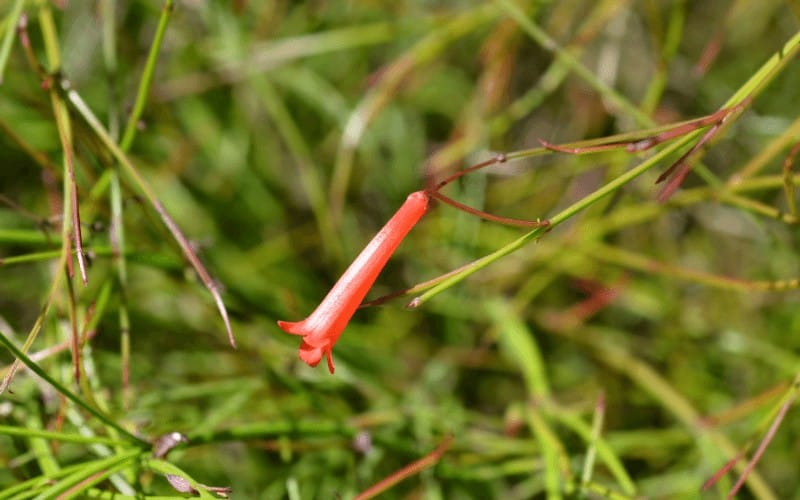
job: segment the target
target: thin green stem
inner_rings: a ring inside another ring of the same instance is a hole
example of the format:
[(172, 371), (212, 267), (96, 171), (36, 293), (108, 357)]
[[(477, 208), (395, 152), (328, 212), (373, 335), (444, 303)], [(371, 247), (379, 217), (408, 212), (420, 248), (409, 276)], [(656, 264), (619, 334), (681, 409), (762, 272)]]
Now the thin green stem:
[[(75, 175), (72, 127), (67, 108), (60, 95), (56, 86), (51, 86), (50, 91), (51, 103), (61, 144), (63, 155), (64, 172), (63, 176), (64, 188), (63, 229), (65, 238), (69, 235), (71, 222), (71, 233), (73, 237), (81, 278), (84, 284), (88, 284), (88, 278), (86, 260), (83, 248), (78, 190)], [(46, 55), (53, 71), (60, 69), (60, 50), (57, 40), (55, 24), (50, 7), (42, 7), (39, 17), (45, 42)]]
[(59, 46), (58, 41), (58, 32), (52, 15), (52, 11), (48, 3), (41, 3), (39, 11), (39, 20), (45, 48), (45, 55), (47, 59), (49, 67), (47, 69), (51, 74), (55, 73), (61, 69), (61, 63)]
[(605, 399), (602, 393), (598, 398), (593, 416), (591, 436), (586, 455), (584, 460), (581, 478), (581, 484), (589, 484), (592, 478), (597, 451), (597, 443), (601, 437), (605, 412)]
[(568, 484), (572, 484), (572, 479), (569, 464), (565, 462), (566, 454), (564, 446), (550, 424), (539, 409), (531, 405), (524, 410), (528, 426), (540, 444), (542, 457), (544, 461), (544, 482), (548, 500), (561, 500), (562, 496), (562, 481)]
[(123, 213), (122, 193), (119, 176), (115, 169), (111, 181), (111, 193), (112, 225), (111, 229), (113, 257), (116, 265), (120, 297), (119, 312), (118, 316), (120, 329), (120, 343), (122, 391), (123, 406), (127, 408), (130, 403), (130, 388), (129, 384), (130, 378), (130, 322), (127, 304), (127, 290), (128, 286), (126, 249)]
[(698, 283), (708, 287), (731, 291), (770, 291), (794, 289), (800, 286), (800, 279), (793, 279), (770, 281), (752, 281), (731, 277), (712, 274), (706, 272), (688, 269), (678, 266), (663, 263), (641, 254), (604, 244), (597, 243), (586, 248), (580, 252), (597, 261), (613, 264), (628, 269), (653, 274), (660, 274), (675, 279), (681, 279), (689, 282)]
[(524, 31), (542, 48), (552, 53), (582, 79), (610, 102), (616, 110), (621, 111), (634, 119), (642, 126), (654, 126), (655, 122), (626, 98), (604, 83), (569, 52), (560, 47), (558, 43), (528, 17), (522, 9), (511, 0), (495, 0), (506, 13), (510, 17), (521, 26)]
[[(110, 185), (111, 223), (110, 233), (119, 291), (118, 319), (120, 331), (120, 343), (122, 402), (124, 408), (130, 408), (130, 323), (127, 300), (127, 290), (128, 286), (124, 220), (121, 184), (118, 167), (115, 165), (104, 173), (104, 178), (96, 184), (92, 194), (96, 197), (104, 187)], [(118, 108), (116, 100), (117, 59), (116, 52), (115, 8), (116, 0), (103, 0), (101, 4), (103, 17), (103, 51), (109, 89), (109, 134), (113, 140), (118, 140)], [(143, 110), (148, 95), (156, 60), (161, 47), (169, 16), (174, 7), (165, 4), (138, 89), (137, 98), (129, 119), (120, 148), (126, 152), (132, 143), (137, 129), (136, 125)]]
[(142, 449), (128, 449), (110, 457), (84, 463), (81, 468), (63, 477), (52, 485), (40, 492), (38, 498), (72, 498), (111, 475), (134, 465), (143, 454)]
[(14, 436), (32, 438), (41, 438), (50, 441), (55, 441), (85, 444), (95, 444), (118, 445), (123, 444), (121, 440), (100, 436), (91, 436), (89, 437), (73, 433), (56, 432), (39, 429), (25, 428), (12, 426), (0, 425), (0, 435)]
[[(604, 396), (600, 395), (597, 402), (591, 427), (579, 416), (549, 403), (545, 405), (548, 415), (555, 419), (557, 423), (569, 429), (578, 435), (587, 445), (590, 450), (594, 450), (596, 456), (612, 474), (625, 494), (633, 496), (637, 491), (637, 487), (630, 475), (626, 470), (619, 452), (601, 436), (603, 415)], [(585, 468), (581, 480), (581, 487), (585, 490), (590, 488), (591, 480), (585, 480)], [(586, 461), (584, 463), (584, 468), (589, 458), (589, 451), (587, 451)]]
[(212, 431), (208, 430), (202, 433), (189, 435), (189, 446), (195, 446), (209, 443), (242, 440), (265, 439), (286, 436), (299, 437), (340, 436), (351, 438), (356, 435), (357, 429), (343, 422), (334, 421), (308, 420), (282, 420), (278, 421), (254, 423), (237, 425), (224, 430)]
[(652, 77), (640, 105), (642, 112), (649, 116), (655, 111), (662, 97), (667, 85), (670, 65), (674, 59), (683, 37), (687, 7), (685, 2), (673, 2), (670, 11), (664, 38), (660, 43), (661, 49), (656, 58), (656, 68), (655, 73)]
[(65, 397), (94, 416), (106, 425), (114, 429), (129, 441), (140, 447), (149, 447), (150, 443), (134, 435), (120, 425), (110, 416), (101, 411), (95, 407), (90, 405), (58, 381), (52, 377), (13, 343), (5, 333), (0, 332), (0, 342), (11, 351), (14, 356), (28, 367), (32, 371), (38, 375)]
[(525, 382), (530, 400), (535, 401), (545, 400), (550, 397), (550, 388), (546, 372), (544, 358), (534, 335), (508, 303), (499, 299), (487, 301), (486, 309), (491, 319), (498, 331), (499, 344), (518, 366)]
[(6, 32), (0, 47), (0, 85), (3, 83), (5, 70), (13, 44), (17, 34), (16, 30), (22, 11), (25, 1), (23, 0), (16, 0), (10, 12), (5, 18), (6, 26)]
[(162, 9), (159, 21), (137, 91), (136, 99), (124, 130), (119, 146), (122, 151), (127, 152), (133, 142), (137, 129), (138, 122), (144, 110), (150, 90), (155, 69), (163, 42), (166, 29), (174, 9), (174, 4), (173, 0), (165, 0)]
[[(570, 73), (570, 67), (560, 58), (555, 58), (539, 78), (536, 85), (509, 105), (499, 114), (489, 119), (488, 128), (493, 137), (499, 137), (506, 133), (511, 127), (521, 119), (527, 116), (559, 88)], [(575, 61), (580, 57), (586, 44), (595, 37), (602, 26), (619, 14), (619, 10), (626, 8), (624, 2), (611, 1), (613, 2), (594, 2), (593, 10), (571, 41), (563, 48), (564, 52), (569, 53)], [(471, 144), (464, 144), (461, 148), (466, 149), (472, 148)]]
[[(44, 475), (52, 475), (58, 473), (60, 467), (51, 447), (49, 443), (43, 438), (31, 434), (27, 436), (30, 447), (36, 458), (36, 462), (41, 469)], [(41, 416), (36, 412), (31, 412), (26, 417), (25, 421), (26, 429), (37, 430), (41, 430)]]

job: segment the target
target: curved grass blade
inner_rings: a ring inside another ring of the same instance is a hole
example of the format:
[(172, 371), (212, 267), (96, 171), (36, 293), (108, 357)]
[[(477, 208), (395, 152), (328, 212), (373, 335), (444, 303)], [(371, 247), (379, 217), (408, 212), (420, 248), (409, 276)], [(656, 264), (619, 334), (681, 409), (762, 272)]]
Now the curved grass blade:
[(140, 449), (130, 449), (117, 455), (87, 463), (81, 464), (81, 467), (40, 493), (36, 498), (73, 498), (79, 493), (100, 482), (115, 473), (133, 465), (144, 451)]
[(0, 47), (0, 84), (3, 84), (4, 74), (5, 70), (12, 47), (14, 39), (17, 33), (16, 28), (21, 15), (24, 4), (24, 0), (17, 0), (14, 4), (11, 11), (5, 20), (6, 24), (6, 32)]
[(150, 186), (105, 129), (79, 94), (69, 86), (68, 81), (62, 79), (62, 87), (72, 104), (123, 168), (124, 171), (142, 193), (157, 213), (180, 247), (186, 258), (193, 267), (211, 295), (223, 320), (226, 329), (229, 342), (233, 348), (236, 348), (228, 313), (216, 284), (198, 257), (185, 236), (158, 199)]
[(80, 407), (100, 420), (106, 425), (114, 429), (131, 442), (142, 448), (150, 448), (150, 443), (143, 439), (136, 436), (121, 426), (112, 418), (97, 408), (90, 405), (62, 384), (52, 377), (29, 357), (16, 346), (10, 340), (4, 333), (0, 332), (0, 343), (9, 349), (14, 356), (68, 399)]

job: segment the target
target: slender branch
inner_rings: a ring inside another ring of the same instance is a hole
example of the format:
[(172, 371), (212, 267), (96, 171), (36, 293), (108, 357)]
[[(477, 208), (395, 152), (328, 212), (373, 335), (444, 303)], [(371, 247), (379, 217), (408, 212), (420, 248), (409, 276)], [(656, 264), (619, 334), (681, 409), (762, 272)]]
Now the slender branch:
[(494, 215), (483, 211), (481, 211), (452, 199), (436, 191), (431, 191), (427, 193), (432, 197), (440, 201), (465, 212), (490, 221), (508, 225), (527, 227), (545, 227), (549, 225), (549, 221), (545, 220), (529, 220), (512, 218)]
[(159, 22), (148, 56), (142, 75), (137, 92), (136, 100), (130, 114), (121, 140), (119, 146), (122, 151), (128, 151), (136, 134), (138, 122), (143, 112), (150, 90), (157, 60), (159, 56), (167, 26), (174, 8), (174, 4), (173, 0), (165, 0), (163, 5)]

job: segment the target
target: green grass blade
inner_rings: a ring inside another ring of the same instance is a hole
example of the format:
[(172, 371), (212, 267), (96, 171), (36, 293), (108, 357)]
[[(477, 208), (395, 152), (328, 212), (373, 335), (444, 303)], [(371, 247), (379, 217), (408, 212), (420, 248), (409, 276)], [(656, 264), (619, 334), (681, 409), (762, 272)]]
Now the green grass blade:
[(148, 442), (132, 434), (115, 421), (111, 416), (88, 404), (77, 395), (52, 377), (11, 342), (8, 336), (4, 333), (0, 332), (0, 342), (18, 359), (27, 367), (32, 371), (41, 377), (61, 394), (80, 407), (97, 418), (106, 425), (114, 429), (122, 436), (132, 443), (145, 448), (151, 446)]

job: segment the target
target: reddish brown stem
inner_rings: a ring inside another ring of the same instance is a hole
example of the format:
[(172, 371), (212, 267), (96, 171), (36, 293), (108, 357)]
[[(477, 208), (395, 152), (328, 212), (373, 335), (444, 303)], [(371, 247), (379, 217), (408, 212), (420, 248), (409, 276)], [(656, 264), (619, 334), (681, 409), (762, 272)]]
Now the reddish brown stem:
[(86, 286), (88, 283), (88, 277), (86, 263), (86, 258), (82, 242), (82, 235), (77, 188), (74, 172), (74, 167), (72, 163), (72, 152), (68, 150), (67, 154), (69, 158), (68, 163), (70, 180), (70, 202), (72, 206), (71, 212), (73, 231), (73, 236), (75, 244), (77, 258), (82, 281)]
[(223, 320), (230, 345), (235, 349), (236, 345), (231, 326), (229, 317), (220, 293), (215, 282), (196, 254), (191, 245), (178, 226), (167, 212), (159, 200), (154, 198), (150, 200), (153, 207), (160, 217), (174, 238), (181, 248), (185, 256), (197, 273), (201, 280), (209, 291)]
[(734, 498), (743, 485), (752, 470), (753, 470), (773, 438), (789, 409), (795, 401), (795, 397), (792, 397), (783, 404), (780, 409), (768, 431), (752, 458), (748, 463), (735, 484), (727, 496), (728, 500)]
[(678, 160), (657, 178), (656, 184), (660, 183), (666, 180), (671, 176), (673, 177), (664, 186), (658, 196), (658, 201), (664, 203), (678, 189), (690, 171), (692, 164), (689, 160), (694, 155), (715, 135), (721, 125), (721, 121), (710, 128), (697, 143)]
[(507, 156), (503, 153), (498, 153), (493, 158), (469, 167), (460, 170), (436, 184), (436, 186), (428, 190), (428, 192), (437, 191), (461, 177), (469, 173), (497, 164), (505, 163), (507, 160)]
[(662, 189), (658, 196), (659, 202), (664, 202), (679, 188), (683, 181), (691, 170), (691, 164), (690, 159), (718, 132), (720, 128), (731, 115), (741, 110), (751, 102), (752, 98), (748, 96), (735, 105), (720, 110), (704, 117), (671, 127), (657, 134), (635, 141), (616, 141), (585, 147), (570, 147), (553, 144), (543, 140), (539, 140), (543, 147), (553, 151), (571, 154), (583, 154), (608, 150), (623, 147), (627, 152), (634, 153), (644, 151), (654, 147), (659, 144), (690, 133), (701, 128), (710, 127), (696, 144), (657, 178), (656, 184), (660, 183), (672, 177)]
[(734, 466), (743, 456), (744, 452), (739, 452), (735, 457), (730, 460), (725, 464), (708, 479), (704, 483), (701, 488), (701, 491), (705, 491), (711, 488), (715, 484), (726, 474), (731, 470)]
[(401, 481), (408, 478), (437, 463), (450, 446), (453, 440), (453, 436), (448, 436), (440, 443), (438, 447), (426, 456), (398, 470), (372, 486), (355, 497), (354, 500), (366, 500), (374, 497), (382, 493)]
[(725, 33), (724, 28), (722, 28), (709, 40), (703, 49), (700, 56), (693, 69), (695, 73), (698, 77), (704, 76), (712, 64), (716, 59), (722, 47)]
[(467, 174), (496, 164), (506, 163), (508, 157), (503, 153), (499, 153), (490, 159), (460, 170), (440, 181), (433, 186), (425, 191), (427, 195), (453, 207), (486, 220), (503, 224), (524, 227), (541, 227), (549, 225), (549, 221), (519, 219), (494, 215), (474, 208), (459, 202), (445, 195), (441, 194), (441, 189), (458, 179)]
[(741, 110), (751, 102), (751, 97), (747, 97), (738, 103), (730, 107), (721, 109), (714, 113), (700, 118), (676, 125), (656, 134), (633, 141), (615, 141), (584, 147), (570, 147), (551, 143), (542, 139), (538, 140), (544, 148), (554, 151), (570, 154), (584, 154), (604, 151), (624, 147), (626, 151), (632, 153), (644, 151), (654, 147), (662, 143), (714, 124), (719, 125), (725, 121), (732, 114)]
[(540, 221), (536, 221), (512, 218), (494, 215), (474, 208), (461, 203), (446, 196), (437, 191), (429, 191), (427, 194), (431, 197), (460, 210), (465, 212), (487, 220), (504, 224), (525, 227), (541, 227), (550, 225), (548, 220)]
[(722, 123), (730, 114), (736, 112), (751, 100), (748, 97), (736, 105), (728, 108), (724, 108), (712, 114), (669, 129), (661, 133), (635, 142), (629, 143), (626, 147), (627, 152), (640, 152), (651, 148), (659, 144), (689, 133), (695, 130), (706, 127), (710, 125)]

